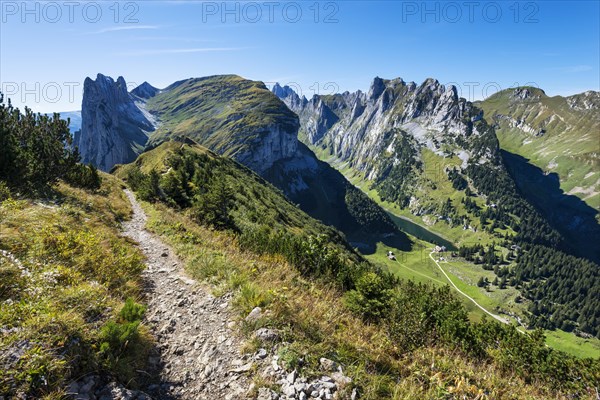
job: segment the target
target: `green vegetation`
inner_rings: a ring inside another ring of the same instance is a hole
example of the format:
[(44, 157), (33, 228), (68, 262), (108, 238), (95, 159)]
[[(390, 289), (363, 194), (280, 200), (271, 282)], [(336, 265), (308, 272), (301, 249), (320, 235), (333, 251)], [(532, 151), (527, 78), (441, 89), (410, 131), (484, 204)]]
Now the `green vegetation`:
[[(211, 281), (218, 292), (235, 291), (234, 302), (242, 317), (255, 306), (269, 308), (269, 316), (248, 327), (248, 336), (256, 327), (269, 326), (282, 330), (284, 339), (294, 347), (287, 352), (290, 364), (302, 354), (308, 374), (317, 369), (318, 357), (329, 355), (343, 362), (367, 398), (400, 398), (411, 391), (427, 395), (440, 389), (415, 381), (407, 388), (395, 383), (398, 376), (410, 379), (414, 372), (410, 364), (431, 351), (438, 357), (449, 354), (474, 368), (493, 368), (498, 379), (523, 379), (542, 387), (534, 389), (523, 382), (521, 389), (530, 396), (552, 384), (555, 391), (584, 394), (596, 377), (598, 366), (590, 360), (579, 360), (545, 346), (543, 336), (539, 332), (531, 335), (520, 333), (513, 327), (485, 320), (475, 323), (469, 321), (467, 311), (447, 286), (441, 287), (402, 281), (354, 256), (340, 245), (332, 245), (327, 236), (310, 234), (304, 227), (317, 232), (323, 225), (306, 223), (280, 230), (283, 221), (269, 217), (246, 224), (238, 216), (241, 209), (251, 209), (277, 193), (258, 178), (249, 178), (249, 171), (200, 148), (174, 143), (167, 143), (141, 157), (137, 163), (122, 167), (116, 172), (121, 176), (150, 175), (160, 160), (165, 160), (158, 174), (158, 197), (145, 205), (150, 216), (149, 227), (170, 243), (185, 261), (191, 276)], [(224, 182), (236, 194), (234, 179), (242, 172), (247, 190), (253, 191), (255, 186), (265, 186), (261, 196), (235, 197), (225, 209), (235, 226), (225, 229), (213, 220), (194, 213), (194, 201), (185, 207), (164, 195), (168, 174), (180, 174), (179, 165), (195, 166), (188, 176), (204, 176), (197, 184), (203, 187), (188, 193), (193, 198), (203, 191), (208, 194)], [(459, 377), (446, 370), (449, 375), (441, 386), (446, 390), (457, 390), (451, 383)], [(228, 166), (228, 174), (220, 175), (220, 163)], [(219, 176), (219, 180), (205, 176), (207, 171)], [(375, 334), (365, 342), (365, 334)], [(249, 348), (255, 347), (251, 338)], [(480, 380), (480, 385), (489, 385)]]
[[(148, 100), (147, 108), (161, 119), (161, 126), (150, 137), (148, 148), (152, 148), (172, 139), (189, 144), (197, 143), (218, 154), (228, 156), (256, 170), (267, 167), (252, 159), (253, 150), (264, 145), (266, 135), (275, 132), (279, 140), (286, 142), (281, 144), (284, 153), (294, 149), (299, 126), (298, 117), (286, 107), (284, 103), (268, 90), (262, 82), (251, 81), (234, 75), (221, 75), (180, 81)], [(295, 162), (317, 164), (313, 154), (300, 144), (293, 160), (285, 159), (276, 161), (269, 169), (260, 172), (262, 176), (281, 189), (308, 214), (328, 225), (333, 225), (351, 239), (367, 234), (395, 233), (396, 228), (392, 222), (375, 203), (348, 184), (343, 177), (326, 164), (320, 162), (315, 169), (296, 169)], [(178, 184), (173, 178), (169, 183), (175, 190)]]
[[(130, 214), (130, 206), (117, 179), (107, 175), (101, 177), (95, 168), (81, 165), (77, 151), (71, 148), (71, 139), (67, 124), (56, 114), (52, 117), (34, 114), (27, 108), (23, 113), (0, 101), (0, 323), (2, 327), (0, 341), (0, 397), (15, 398), (62, 398), (67, 384), (72, 380), (89, 373), (107, 373), (131, 387), (140, 383), (136, 370), (145, 366), (145, 355), (152, 345), (144, 327), (140, 326), (141, 308), (131, 300), (141, 295), (140, 274), (143, 268), (142, 257), (133, 244), (118, 235), (118, 224)], [(127, 298), (120, 314), (116, 312)]]
[(567, 255), (559, 251), (540, 246), (532, 246), (529, 251), (517, 257), (515, 272), (518, 282), (527, 282), (523, 291), (524, 296), (534, 301), (529, 308), (532, 314), (530, 325), (550, 329), (560, 329), (567, 332), (578, 330), (589, 333), (600, 338), (600, 316), (597, 312), (600, 308), (600, 298), (593, 294), (600, 293), (600, 273), (597, 265), (586, 260)]
[(47, 190), (51, 184), (62, 178), (77, 186), (95, 189), (100, 188), (100, 178), (95, 168), (78, 164), (80, 158), (76, 149), (72, 149), (72, 140), (68, 127), (67, 121), (61, 120), (57, 113), (52, 117), (40, 114), (35, 114), (26, 107), (23, 113), (18, 109), (14, 109), (10, 103), (4, 104), (2, 95), (0, 92), (0, 182), (9, 187), (30, 192)]
[(568, 254), (569, 249), (560, 235), (519, 195), (508, 177), (479, 166), (470, 165), (471, 175), (481, 191), (487, 195), (490, 200), (499, 203), (498, 210), (504, 213), (509, 213), (518, 217), (518, 223), (511, 227), (518, 233), (511, 241), (523, 247), (524, 253), (517, 258), (514, 274), (516, 278), (514, 284), (523, 284), (523, 295), (534, 302), (531, 307), (530, 326), (571, 331), (575, 329), (594, 335), (599, 335), (600, 322), (595, 315), (599, 301), (591, 294), (600, 291), (600, 272), (597, 264)]
[[(498, 255), (494, 251), (485, 253), (493, 258), (479, 262), (484, 269), (494, 270), (495, 274), (489, 277), (489, 283), (497, 279), (500, 286), (517, 288), (530, 302), (519, 313), (532, 328), (565, 329), (586, 334), (597, 335), (599, 324), (594, 315), (596, 300), (591, 294), (598, 291), (598, 265), (568, 254), (577, 252), (539, 211), (526, 200), (500, 161), (500, 151), (488, 155), (492, 160), (486, 164), (471, 163), (464, 169), (459, 169), (460, 161), (455, 157), (441, 157), (426, 149), (422, 150), (418, 162), (413, 153), (414, 145), (405, 140), (398, 151), (398, 160), (381, 181), (367, 181), (364, 175), (339, 163), (331, 163), (343, 171), (350, 181), (362, 188), (374, 200), (395, 214), (420, 223), (458, 245), (498, 246)], [(492, 127), (484, 119), (473, 123), (481, 135), (472, 137), (468, 145), (474, 154), (485, 153), (487, 149), (498, 149), (498, 143)], [(522, 248), (525, 256), (504, 260), (514, 246)], [(408, 193), (415, 198), (407, 205), (407, 195), (402, 187), (406, 182), (410, 182)], [(569, 287), (577, 287), (576, 292), (567, 293)], [(548, 300), (544, 301), (545, 291), (549, 291)], [(401, 142), (404, 134), (397, 136)], [(322, 158), (328, 155), (318, 152)], [(476, 279), (471, 285), (476, 286)]]
[(395, 148), (393, 153), (384, 158), (379, 163), (379, 173), (371, 187), (377, 190), (382, 200), (398, 204), (403, 208), (408, 206), (411, 196), (414, 192), (414, 188), (418, 171), (422, 168), (422, 164), (416, 160), (415, 142), (410, 140), (410, 136), (404, 132), (398, 132), (394, 131), (389, 134), (390, 136), (397, 135), (398, 140), (394, 144)]
[[(542, 90), (531, 87), (508, 89), (497, 93), (478, 104), (484, 111), (487, 119), (494, 122), (501, 148), (525, 157), (544, 171), (557, 173), (560, 178), (560, 186), (565, 192), (578, 196), (593, 208), (600, 208), (600, 197), (598, 185), (599, 146), (598, 139), (599, 123), (597, 96), (595, 108), (588, 109), (571, 107), (570, 103), (579, 104), (588, 96), (584, 93), (566, 98), (559, 96), (549, 97)], [(523, 125), (531, 128), (531, 132), (527, 133), (510, 123), (506, 117), (522, 121)], [(522, 99), (513, 95), (516, 89), (530, 91), (529, 97)], [(593, 104), (594, 98), (588, 98)]]
[[(280, 160), (262, 175), (276, 187), (281, 188), (291, 201), (298, 204), (303, 211), (327, 225), (333, 226), (342, 232), (350, 242), (361, 242), (369, 248), (375, 247), (369, 237), (392, 234), (397, 236), (403, 247), (409, 247), (411, 242), (396, 229), (393, 222), (375, 202), (347, 181), (342, 174), (326, 163), (317, 161), (314, 154), (303, 144), (298, 143), (298, 152), (294, 160)], [(293, 166), (296, 162), (315, 164), (316, 168), (298, 169)], [(301, 187), (296, 191), (294, 187)]]
[(118, 235), (118, 223), (130, 215), (130, 206), (121, 189), (121, 184), (113, 177), (103, 174), (101, 187), (94, 193), (59, 183), (52, 187), (53, 199), (38, 201), (8, 197), (0, 204), (0, 324), (3, 329), (0, 338), (0, 395), (12, 398), (25, 395), (31, 398), (62, 398), (66, 385), (72, 380), (89, 373), (107, 373), (124, 383), (135, 387), (140, 381), (135, 370), (145, 366), (145, 354), (152, 345), (145, 328), (139, 325), (141, 308), (130, 300), (141, 296), (140, 272), (143, 268), (142, 256), (133, 244)]
[(292, 112), (260, 82), (247, 80), (235, 75), (221, 75), (187, 80), (175, 83), (148, 101), (148, 109), (160, 115), (163, 125), (152, 134), (149, 146), (155, 146), (172, 138), (184, 137), (194, 140), (220, 154), (234, 157), (246, 152), (261, 141), (262, 135), (268, 132), (269, 126), (277, 126), (282, 133), (295, 134), (299, 124), (297, 116)]
[[(249, 353), (264, 345), (251, 334), (260, 326), (279, 329), (284, 344), (278, 349), (284, 363), (309, 376), (318, 374), (319, 357), (327, 357), (343, 363), (363, 399), (446, 398), (593, 398), (600, 375), (600, 359), (576, 358), (546, 346), (542, 329), (527, 333), (485, 318), (471, 320), (469, 310), (453, 293), (437, 269), (420, 266), (428, 246), (416, 240), (411, 253), (397, 263), (402, 269), (380, 268), (353, 251), (339, 232), (309, 217), (269, 183), (241, 165), (192, 143), (167, 142), (141, 155), (135, 163), (118, 167), (115, 173), (135, 190), (148, 214), (148, 227), (174, 247), (192, 277), (210, 282), (216, 295), (233, 292), (233, 305), (241, 321), (256, 305), (266, 309), (259, 321), (242, 323)], [(47, 144), (62, 151), (49, 158), (55, 167), (33, 168), (22, 183), (33, 191), (42, 186), (52, 200), (14, 198), (14, 189), (19, 187), (13, 174), (0, 181), (0, 317), (4, 332), (0, 338), (0, 395), (60, 399), (67, 382), (85, 374), (101, 372), (134, 387), (142, 382), (136, 371), (144, 368), (152, 342), (141, 321), (146, 307), (135, 300), (141, 298), (140, 271), (144, 268), (141, 255), (131, 242), (119, 236), (119, 223), (131, 213), (119, 179), (79, 166), (76, 154), (68, 149), (63, 123), (26, 114), (20, 126), (21, 116), (8, 106), (1, 109), (13, 128), (31, 140), (36, 129), (58, 127)], [(597, 290), (597, 272), (592, 265), (558, 251), (549, 254), (542, 245), (556, 244), (554, 234), (535, 213), (529, 216), (516, 209), (522, 204), (501, 172), (490, 179), (477, 168), (466, 174), (450, 168), (434, 178), (426, 168), (418, 181), (431, 194), (439, 187), (452, 188), (450, 197), (430, 198), (431, 210), (445, 217), (433, 224), (456, 234), (458, 217), (479, 218), (481, 230), (482, 245), (460, 247), (463, 257), (479, 264), (448, 263), (449, 279), (468, 294), (480, 298), (483, 290), (492, 290), (507, 300), (520, 287), (540, 314), (551, 313), (550, 323), (584, 331), (598, 305), (585, 299), (588, 290)], [(344, 203), (349, 205), (348, 215), (375, 232), (389, 227), (388, 219), (356, 189), (344, 192)], [(45, 155), (33, 146), (14, 146), (14, 140), (2, 154), (3, 160), (34, 160)], [(225, 82), (203, 88), (216, 98), (230, 98), (227, 81), (238, 77), (217, 77)], [(222, 103), (201, 105), (193, 95), (188, 101), (204, 113)], [(518, 254), (506, 252), (516, 235), (524, 251)], [(203, 86), (204, 79), (175, 84), (167, 94), (190, 84)], [(387, 247), (379, 242), (373, 260), (382, 261)], [(564, 276), (576, 294), (549, 275)], [(542, 292), (550, 291), (552, 304), (542, 302)], [(572, 310), (580, 300), (586, 302), (578, 315)], [(434, 156), (423, 152), (424, 167)], [(420, 282), (402, 280), (408, 276), (417, 276)], [(483, 149), (488, 136), (475, 144)], [(557, 334), (551, 340), (558, 343), (565, 338)], [(269, 118), (257, 113), (258, 124)], [(488, 307), (498, 300), (490, 299), (484, 305)], [(475, 287), (481, 277), (482, 289)]]
[(287, 234), (326, 235), (328, 241), (334, 244), (349, 258), (358, 259), (359, 255), (349, 248), (339, 232), (309, 217), (301, 210), (287, 200), (280, 191), (247, 168), (228, 158), (219, 156), (198, 145), (190, 145), (177, 142), (168, 142), (141, 155), (135, 163), (118, 167), (115, 173), (118, 177), (124, 178), (143, 200), (163, 202), (177, 209), (185, 211), (194, 219), (218, 229), (230, 229), (236, 232), (249, 235), (266, 230), (271, 235)]
[(346, 194), (344, 200), (350, 214), (356, 221), (363, 233), (371, 233), (375, 234), (380, 233), (393, 233), (398, 230), (391, 219), (380, 206), (372, 200), (361, 191), (352, 186), (347, 184)]
[[(280, 329), (283, 340), (290, 343), (282, 352), (287, 363), (299, 366), (305, 374), (317, 374), (319, 358), (325, 356), (342, 362), (365, 399), (396, 398), (424, 398), (439, 393), (473, 396), (486, 392), (497, 398), (546, 398), (568, 393), (589, 397), (594, 395), (583, 388), (597, 379), (598, 362), (576, 359), (546, 347), (539, 333), (531, 336), (517, 332), (515, 328), (484, 320), (480, 323), (470, 323), (464, 308), (447, 287), (436, 288), (429, 285), (398, 281), (372, 267), (356, 274), (351, 288), (347, 290), (330, 278), (325, 270), (312, 269), (310, 274), (287, 261), (288, 257), (274, 249), (255, 253), (263, 244), (251, 247), (252, 238), (244, 238), (232, 231), (219, 231), (160, 202), (144, 204), (149, 217), (148, 227), (168, 241), (186, 262), (186, 267), (192, 276), (210, 281), (217, 293), (234, 292), (233, 304), (240, 313), (240, 320), (256, 305), (268, 310), (260, 320), (247, 325), (248, 351), (255, 351), (258, 345), (252, 337), (253, 330), (265, 326)], [(313, 244), (316, 265), (328, 265), (338, 263), (318, 244)], [(591, 382), (579, 387), (581, 381)]]
[(560, 330), (546, 331), (546, 341), (549, 346), (569, 353), (581, 358), (592, 358), (596, 359), (600, 358), (600, 340), (595, 339), (576, 337), (574, 339), (572, 334)]
[[(532, 301), (524, 298), (518, 289), (514, 286), (514, 265), (510, 268), (506, 265), (497, 265), (492, 268), (483, 268), (482, 259), (477, 249), (478, 256), (481, 260), (466, 261), (461, 257), (453, 257), (450, 252), (445, 253), (443, 257), (447, 260), (439, 263), (454, 284), (462, 291), (474, 299), (477, 303), (494, 313), (512, 321), (519, 329), (524, 328), (518, 321), (525, 321), (529, 314), (528, 308)], [(415, 239), (413, 249), (409, 252), (399, 252), (394, 248), (378, 243), (377, 252), (365, 258), (402, 279), (443, 286), (449, 283), (428, 255), (431, 250), (431, 244)], [(544, 330), (547, 339), (547, 343), (550, 347), (563, 351), (581, 358), (590, 357), (596, 359), (600, 357), (600, 340), (579, 333), (582, 337), (558, 330)], [(485, 313), (464, 296), (457, 295), (469, 313), (469, 319), (474, 322), (480, 321)], [(395, 252), (396, 260), (389, 260), (386, 253), (391, 250)], [(484, 287), (477, 287), (480, 280), (488, 282)], [(501, 282), (506, 279), (506, 288), (501, 288)], [(510, 273), (512, 277), (508, 279), (506, 273)], [(465, 251), (466, 247), (462, 246), (460, 250)], [(473, 247), (479, 249), (479, 244)]]

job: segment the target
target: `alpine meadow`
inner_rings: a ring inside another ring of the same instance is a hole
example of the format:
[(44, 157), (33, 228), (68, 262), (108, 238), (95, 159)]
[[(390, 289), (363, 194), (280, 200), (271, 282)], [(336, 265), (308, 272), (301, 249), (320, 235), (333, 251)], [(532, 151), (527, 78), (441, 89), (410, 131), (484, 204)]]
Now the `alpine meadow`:
[(1, 1), (0, 30), (0, 400), (157, 400), (599, 399), (600, 382), (600, 2), (415, 2), (319, 1), (311, 2), (185, 1), (45, 2)]

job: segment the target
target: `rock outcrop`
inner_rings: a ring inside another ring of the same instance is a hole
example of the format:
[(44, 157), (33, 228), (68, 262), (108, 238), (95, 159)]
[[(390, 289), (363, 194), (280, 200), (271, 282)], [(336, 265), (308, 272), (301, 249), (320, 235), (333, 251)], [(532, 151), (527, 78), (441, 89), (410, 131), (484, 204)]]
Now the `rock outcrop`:
[(256, 132), (260, 138), (254, 146), (233, 156), (239, 162), (247, 166), (258, 173), (262, 173), (271, 167), (277, 161), (294, 157), (296, 153), (298, 144), (297, 137), (292, 135), (277, 124), (264, 126), (264, 129)]
[(570, 107), (576, 110), (583, 111), (596, 111), (600, 110), (600, 91), (586, 91), (586, 92), (566, 97), (566, 100)]
[(116, 164), (132, 162), (141, 152), (145, 146), (149, 135), (155, 128), (150, 115), (144, 111), (142, 103), (127, 91), (127, 86), (123, 77), (119, 77), (116, 81), (99, 73), (95, 81), (87, 77), (84, 83), (84, 92), (82, 106), (82, 120), (81, 133), (77, 135), (75, 144), (79, 149), (81, 156), (82, 162), (92, 164), (104, 171), (108, 171)]
[(132, 94), (142, 99), (148, 99), (153, 97), (160, 92), (160, 90), (154, 87), (147, 82), (145, 82), (140, 85), (132, 90), (131, 93)]
[(398, 152), (403, 150), (396, 145), (402, 136), (409, 137), (417, 156), (421, 148), (427, 148), (441, 156), (460, 155), (461, 158), (484, 163), (497, 152), (497, 148), (474, 148), (469, 145), (470, 138), (487, 133), (479, 131), (477, 122), (482, 119), (482, 112), (457, 94), (457, 89), (453, 86), (446, 87), (434, 79), (428, 79), (420, 85), (404, 82), (401, 78), (389, 80), (375, 77), (367, 93), (361, 91), (324, 96), (315, 95), (311, 100), (302, 102), (291, 88), (275, 85), (272, 91), (300, 116), (301, 128), (309, 144), (326, 148), (338, 159), (365, 173), (369, 179), (380, 179), (389, 170), (378, 164), (381, 159), (399, 159)]

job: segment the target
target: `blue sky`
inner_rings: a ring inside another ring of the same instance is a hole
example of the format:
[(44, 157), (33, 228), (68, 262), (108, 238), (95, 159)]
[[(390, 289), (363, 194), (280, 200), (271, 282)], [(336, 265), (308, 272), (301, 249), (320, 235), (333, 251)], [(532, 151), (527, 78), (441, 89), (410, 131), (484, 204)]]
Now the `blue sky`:
[(308, 97), (317, 92), (366, 90), (374, 76), (420, 82), (429, 77), (457, 85), (463, 97), (474, 101), (503, 88), (527, 84), (540, 87), (550, 95), (567, 95), (589, 90), (600, 90), (600, 2), (523, 1), (519, 2), (467, 1), (432, 2), (412, 1), (278, 1), (236, 2), (166, 1), (28, 2), (0, 0), (0, 81), (2, 89), (18, 107), (25, 103), (37, 112), (80, 110), (84, 78), (99, 72), (115, 77), (122, 75), (131, 86), (147, 81), (162, 88), (177, 80), (216, 74), (233, 73), (252, 79), (293, 85)]

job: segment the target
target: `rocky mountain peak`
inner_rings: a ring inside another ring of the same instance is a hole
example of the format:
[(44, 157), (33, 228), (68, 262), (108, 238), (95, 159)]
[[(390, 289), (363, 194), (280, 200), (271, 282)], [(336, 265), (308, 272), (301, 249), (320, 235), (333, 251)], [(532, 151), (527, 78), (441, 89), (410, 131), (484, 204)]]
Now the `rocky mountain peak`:
[(458, 91), (456, 86), (454, 85), (450, 85), (446, 86), (446, 91), (447, 97), (450, 97), (455, 100), (458, 100), (459, 96), (458, 95)]
[(282, 87), (278, 82), (273, 87), (271, 91), (280, 99), (293, 111), (297, 113), (304, 107), (305, 107), (308, 101), (304, 96), (300, 97), (292, 88), (286, 85)]
[(443, 95), (446, 89), (437, 79), (428, 78), (417, 88), (416, 93), (417, 95), (422, 94), (426, 94), (429, 96), (434, 96), (439, 97)]
[[(482, 134), (474, 124), (482, 120), (481, 112), (475, 109), (471, 103), (458, 96), (457, 87), (450, 85), (446, 86), (431, 77), (418, 85), (413, 82), (406, 83), (402, 78), (388, 80), (375, 76), (366, 95), (360, 92), (313, 97), (307, 106), (294, 110), (300, 117), (301, 127), (310, 144), (327, 146), (338, 159), (349, 162), (356, 168), (364, 172), (369, 179), (385, 173), (377, 169), (378, 160), (385, 152), (392, 160), (396, 155), (396, 143), (402, 140), (400, 136), (410, 136), (416, 153), (421, 148), (427, 148), (439, 155), (450, 154), (448, 149), (462, 157), (465, 165), (469, 158), (489, 157), (495, 153), (497, 149), (478, 149), (476, 154), (466, 143), (465, 138)], [(441, 149), (444, 142), (446, 150)]]
[(518, 87), (511, 91), (513, 92), (510, 95), (511, 98), (516, 101), (529, 100), (538, 100), (546, 96), (545, 92), (541, 89), (533, 87)]
[(289, 96), (296, 93), (288, 86), (282, 87), (278, 82), (273, 86), (272, 91), (273, 93), (280, 98), (288, 97)]
[(147, 82), (146, 81), (132, 90), (131, 93), (132, 94), (142, 99), (148, 99), (154, 97), (160, 90), (154, 87)]
[(119, 77), (116, 82), (111, 77), (98, 73), (95, 81), (88, 77), (84, 80), (84, 96), (87, 91), (88, 96), (97, 97), (109, 97), (117, 101), (126, 101), (128, 98), (127, 85), (123, 77)]
[(529, 98), (531, 96), (531, 92), (526, 88), (518, 88), (513, 91), (513, 97), (523, 99), (521, 100)]
[(385, 82), (382, 78), (376, 77), (375, 77), (372, 82), (369, 90), (367, 96), (368, 100), (376, 100), (383, 92), (386, 88), (386, 86)]
[(81, 115), (82, 119), (81, 133), (77, 136), (75, 145), (77, 145), (81, 154), (82, 162), (92, 164), (104, 171), (109, 171), (115, 164), (131, 162), (135, 159), (148, 140), (148, 134), (155, 129), (151, 117), (143, 108), (141, 103), (136, 104), (136, 98), (127, 91), (127, 85), (124, 77), (119, 77), (116, 82), (112, 78), (99, 73), (94, 81), (89, 77), (84, 80), (84, 90)]
[(566, 97), (567, 102), (571, 108), (579, 111), (596, 110), (600, 110), (600, 92), (596, 91), (586, 91), (586, 92)]

